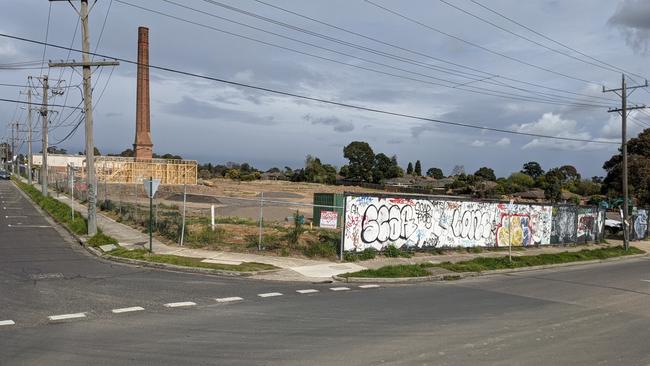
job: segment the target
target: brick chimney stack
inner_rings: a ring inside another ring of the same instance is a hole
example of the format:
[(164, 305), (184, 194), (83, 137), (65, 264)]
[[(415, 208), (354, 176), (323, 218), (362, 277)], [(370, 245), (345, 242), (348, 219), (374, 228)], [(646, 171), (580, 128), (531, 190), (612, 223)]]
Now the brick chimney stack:
[(145, 27), (138, 27), (138, 56), (137, 79), (136, 123), (136, 130), (134, 148), (135, 160), (148, 160), (152, 159), (153, 151), (153, 144), (151, 139), (150, 124), (150, 105), (149, 82), (149, 44), (148, 37), (149, 29)]

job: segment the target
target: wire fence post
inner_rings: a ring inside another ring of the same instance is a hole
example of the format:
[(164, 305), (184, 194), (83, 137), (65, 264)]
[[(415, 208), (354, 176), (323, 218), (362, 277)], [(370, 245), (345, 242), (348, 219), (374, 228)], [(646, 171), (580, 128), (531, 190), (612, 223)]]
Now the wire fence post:
[(258, 251), (261, 251), (262, 249), (263, 228), (263, 210), (264, 192), (260, 192), (260, 207), (259, 226), (259, 230), (258, 247)]
[(72, 166), (68, 164), (68, 170), (70, 174), (70, 189), (71, 195), (70, 193), (71, 207), (71, 217), (74, 222), (74, 171)]
[(215, 231), (215, 207), (213, 203), (211, 206), (211, 227), (212, 231)]
[(186, 185), (184, 182), (183, 187), (183, 196), (182, 217), (181, 233), (180, 240), (180, 246), (184, 246), (185, 223), (186, 225)]

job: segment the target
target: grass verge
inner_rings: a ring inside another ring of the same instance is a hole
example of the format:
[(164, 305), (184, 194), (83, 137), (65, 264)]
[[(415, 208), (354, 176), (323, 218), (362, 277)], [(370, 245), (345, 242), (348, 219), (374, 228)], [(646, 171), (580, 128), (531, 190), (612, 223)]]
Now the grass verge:
[(253, 272), (257, 271), (277, 269), (274, 265), (252, 262), (246, 262), (236, 265), (201, 262), (202, 258), (191, 258), (172, 255), (152, 254), (143, 249), (129, 250), (123, 248), (119, 248), (107, 253), (110, 255), (123, 258), (148, 261), (149, 262), (162, 263), (188, 267), (213, 269), (218, 270), (244, 272)]
[(421, 277), (430, 275), (426, 268), (439, 267), (455, 272), (481, 272), (490, 270), (509, 269), (546, 265), (604, 259), (646, 253), (635, 247), (631, 247), (626, 252), (622, 246), (613, 247), (594, 249), (590, 250), (586, 249), (575, 252), (567, 252), (513, 257), (511, 263), (507, 256), (499, 257), (480, 257), (467, 261), (454, 263), (448, 262), (437, 264), (427, 263), (387, 266), (376, 269), (369, 269), (341, 275), (343, 277), (386, 278)]
[(114, 238), (103, 233), (104, 232), (98, 231), (95, 235), (88, 240), (86, 244), (89, 246), (93, 247), (97, 247), (105, 245), (113, 244), (114, 245), (118, 245), (118, 241)]
[[(64, 203), (56, 199), (49, 196), (45, 197), (41, 192), (34, 187), (15, 178), (12, 178), (17, 186), (31, 198), (34, 202), (51, 216), (55, 220), (65, 226), (73, 233), (79, 235), (83, 235), (87, 234), (87, 220), (82, 216), (80, 212), (76, 211), (73, 219), (71, 213), (71, 207)], [(97, 234), (92, 237), (88, 240), (87, 245), (95, 247), (107, 244), (118, 244), (117, 240), (105, 234), (98, 230)]]
[(82, 217), (80, 213), (75, 211), (74, 220), (71, 216), (71, 207), (58, 200), (49, 196), (45, 197), (41, 192), (32, 186), (22, 182), (14, 177), (13, 179), (16, 185), (24, 192), (40, 207), (58, 222), (64, 225), (74, 233), (77, 234), (82, 235), (87, 233), (87, 221)]

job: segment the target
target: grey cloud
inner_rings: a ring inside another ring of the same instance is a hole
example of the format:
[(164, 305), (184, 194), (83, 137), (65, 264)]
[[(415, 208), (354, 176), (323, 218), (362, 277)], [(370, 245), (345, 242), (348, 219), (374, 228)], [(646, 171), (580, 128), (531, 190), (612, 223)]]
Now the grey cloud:
[(163, 112), (185, 117), (201, 119), (215, 119), (238, 122), (247, 124), (264, 125), (271, 125), (275, 124), (273, 117), (260, 117), (252, 113), (236, 110), (228, 109), (224, 109), (212, 104), (202, 101), (200, 101), (188, 96), (183, 96), (181, 101), (174, 103), (165, 104), (162, 108)]
[(351, 122), (343, 121), (337, 117), (332, 116), (328, 117), (314, 117), (308, 114), (303, 116), (303, 120), (311, 122), (312, 125), (319, 125), (332, 126), (334, 131), (343, 133), (344, 132), (348, 132), (353, 131), (355, 127)]
[(400, 144), (404, 141), (402, 139), (396, 138), (392, 138), (386, 141), (389, 144)]
[(432, 124), (434, 123), (426, 123), (420, 125), (411, 127), (411, 133), (413, 137), (418, 138), (422, 133), (427, 132), (436, 131), (437, 127)]
[(608, 22), (609, 24), (617, 27), (622, 32), (626, 39), (626, 43), (638, 53), (647, 54), (649, 49), (650, 33), (650, 3), (646, 0), (624, 0), (618, 7), (615, 13), (611, 17)]

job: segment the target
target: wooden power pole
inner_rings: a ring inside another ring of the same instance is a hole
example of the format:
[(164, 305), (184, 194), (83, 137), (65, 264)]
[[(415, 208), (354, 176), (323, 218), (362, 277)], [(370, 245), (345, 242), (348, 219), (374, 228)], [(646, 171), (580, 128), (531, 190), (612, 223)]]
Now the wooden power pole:
[(608, 89), (603, 88), (603, 92), (613, 92), (620, 96), (622, 101), (622, 105), (621, 108), (612, 108), (607, 111), (610, 112), (615, 112), (620, 114), (622, 118), (622, 140), (621, 144), (622, 164), (623, 217), (624, 245), (626, 252), (629, 247), (630, 226), (629, 217), (629, 211), (628, 176), (627, 136), (627, 118), (629, 111), (645, 108), (644, 105), (627, 106), (628, 89), (633, 91), (639, 88), (644, 88), (648, 87), (648, 81), (646, 80), (644, 85), (631, 86), (627, 86), (624, 73), (622, 76), (622, 88)]
[[(91, 67), (96, 66), (116, 66), (120, 64), (116, 61), (106, 61), (92, 62), (90, 59), (90, 49), (88, 17), (89, 15), (88, 0), (80, 0), (80, 10), (77, 11), (80, 17), (82, 29), (82, 62), (67, 62), (49, 63), (49, 67), (82, 67), (83, 73), (83, 91), (85, 122), (86, 175), (87, 179), (88, 195), (88, 213), (87, 217), (88, 223), (88, 235), (92, 236), (96, 234), (97, 230), (96, 217), (96, 189), (95, 174), (93, 128), (92, 86), (91, 85)], [(64, 0), (49, 0), (52, 1), (66, 1)]]
[(44, 75), (41, 80), (43, 88), (42, 105), (40, 112), (42, 117), (42, 152), (41, 179), (42, 193), (44, 197), (48, 197), (48, 165), (47, 163), (48, 151), (48, 91), (49, 87), (48, 82), (48, 76)]

